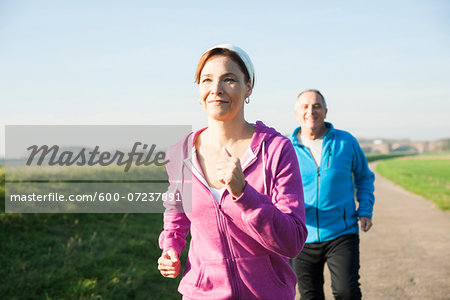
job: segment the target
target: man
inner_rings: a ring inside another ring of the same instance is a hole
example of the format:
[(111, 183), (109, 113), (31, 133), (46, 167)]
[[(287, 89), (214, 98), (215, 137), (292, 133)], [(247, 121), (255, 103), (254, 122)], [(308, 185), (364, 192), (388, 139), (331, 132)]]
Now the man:
[[(293, 265), (298, 277), (298, 282), (301, 299), (324, 299), (323, 284), (323, 269), (326, 261), (330, 271), (334, 299), (361, 299), (361, 293), (359, 285), (359, 251), (358, 218), (362, 229), (366, 233), (372, 226), (372, 215), (374, 200), (374, 174), (369, 170), (366, 158), (357, 141), (352, 135), (347, 132), (335, 129), (332, 124), (324, 121), (327, 113), (326, 100), (318, 90), (306, 90), (299, 94), (295, 108), (295, 114), (301, 126), (295, 129), (290, 138), (294, 146), (299, 162), (303, 185), (308, 235), (304, 249), (293, 261)], [(354, 198), (355, 194), (359, 204), (357, 209)]]

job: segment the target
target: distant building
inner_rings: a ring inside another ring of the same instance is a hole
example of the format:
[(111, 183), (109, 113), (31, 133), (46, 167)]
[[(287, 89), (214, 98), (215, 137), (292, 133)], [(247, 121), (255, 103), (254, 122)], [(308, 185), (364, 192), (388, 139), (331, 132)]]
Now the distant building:
[(435, 152), (439, 152), (450, 151), (450, 139), (443, 139), (436, 141), (412, 142), (408, 140), (385, 140), (377, 138), (378, 139), (364, 139), (360, 140), (361, 147), (365, 153), (378, 153), (383, 154), (397, 152), (409, 152), (416, 153)]

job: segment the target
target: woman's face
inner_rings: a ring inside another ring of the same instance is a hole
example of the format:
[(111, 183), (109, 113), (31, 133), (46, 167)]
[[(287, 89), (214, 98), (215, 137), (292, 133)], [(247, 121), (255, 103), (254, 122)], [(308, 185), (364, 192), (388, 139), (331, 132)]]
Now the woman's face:
[(212, 57), (207, 61), (202, 70), (200, 76), (199, 88), (200, 100), (203, 107), (208, 116), (217, 120), (224, 121), (233, 119), (237, 114), (242, 112), (244, 100), (252, 93), (251, 84), (245, 82), (245, 76), (237, 63), (227, 56), (217, 55)]

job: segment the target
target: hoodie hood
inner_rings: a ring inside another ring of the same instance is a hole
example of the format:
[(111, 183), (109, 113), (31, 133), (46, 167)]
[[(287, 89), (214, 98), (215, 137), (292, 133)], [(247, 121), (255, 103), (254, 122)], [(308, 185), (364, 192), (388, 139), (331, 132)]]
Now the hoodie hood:
[[(272, 139), (277, 136), (283, 136), (278, 132), (274, 128), (266, 126), (262, 121), (256, 121), (255, 125), (255, 131), (252, 138), (250, 145), (251, 151), (252, 149), (253, 154), (257, 155), (261, 149), (263, 141), (268, 142)], [(205, 127), (193, 133), (193, 138), (191, 143), (192, 147), (195, 147), (195, 141), (199, 134), (203, 131), (209, 127)]]
[(264, 141), (267, 143), (268, 142), (272, 139), (277, 136), (281, 136), (281, 134), (277, 132), (274, 128), (266, 126), (263, 122), (257, 120), (256, 124), (256, 128), (251, 142), (250, 147), (255, 155), (258, 154), (261, 149), (262, 146)]

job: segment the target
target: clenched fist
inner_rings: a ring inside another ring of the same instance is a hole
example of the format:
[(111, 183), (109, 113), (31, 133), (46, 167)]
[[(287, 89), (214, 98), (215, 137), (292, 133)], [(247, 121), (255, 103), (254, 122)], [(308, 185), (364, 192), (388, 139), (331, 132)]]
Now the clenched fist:
[(232, 156), (224, 146), (222, 150), (223, 157), (218, 162), (216, 166), (217, 170), (217, 179), (226, 187), (229, 192), (234, 198), (238, 198), (243, 192), (245, 185), (245, 178), (240, 164), (240, 160)]
[(178, 255), (176, 251), (172, 249), (169, 249), (161, 255), (161, 256), (158, 260), (158, 268), (163, 276), (169, 278), (175, 278), (179, 275), (181, 268), (181, 264)]

